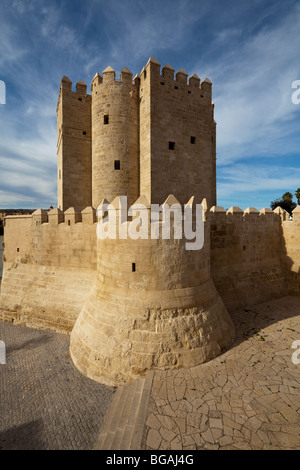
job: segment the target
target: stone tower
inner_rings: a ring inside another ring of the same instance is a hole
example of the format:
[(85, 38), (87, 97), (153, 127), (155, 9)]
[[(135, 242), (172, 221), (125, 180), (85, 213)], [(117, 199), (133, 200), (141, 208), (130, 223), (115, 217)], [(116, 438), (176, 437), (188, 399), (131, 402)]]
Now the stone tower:
[[(113, 239), (97, 240), (97, 275), (89, 296), (79, 315), (71, 334), (70, 343), (70, 353), (76, 367), (85, 375), (97, 381), (113, 385), (127, 382), (152, 369), (188, 367), (197, 365), (209, 360), (218, 355), (231, 344), (235, 336), (235, 330), (225, 306), (211, 279), (209, 221), (204, 221), (204, 245), (201, 250), (187, 251), (185, 246), (186, 240), (170, 238), (144, 239), (119, 238)], [(150, 205), (143, 195), (133, 205), (138, 211), (142, 203), (143, 221), (142, 226), (150, 228)], [(165, 203), (171, 206), (175, 205), (183, 215), (181, 206), (173, 195), (169, 195)], [(121, 219), (119, 198), (115, 198), (111, 205), (117, 209), (117, 219)], [(187, 202), (194, 211), (196, 197)], [(160, 221), (157, 226), (162, 234), (164, 221)], [(140, 220), (141, 212), (138, 212), (137, 223), (141, 224)], [(122, 224), (129, 225), (126, 219)]]
[[(63, 180), (59, 182), (60, 207), (65, 211), (68, 205), (74, 210), (82, 209), (82, 202), (92, 210), (103, 208), (110, 201), (109, 218), (117, 211), (120, 223), (127, 227), (130, 221), (121, 211), (121, 196), (127, 196), (127, 206), (147, 208), (147, 219), (136, 223), (149, 227), (151, 219), (151, 204), (177, 205), (181, 214), (181, 224), (185, 221), (184, 206), (190, 204), (195, 212), (196, 202), (204, 201), (206, 215), (203, 247), (197, 251), (185, 250), (185, 239), (167, 239), (161, 235), (165, 220), (158, 220), (160, 234), (157, 239), (123, 237), (123, 231), (113, 239), (97, 239), (97, 274), (88, 299), (82, 308), (71, 334), (70, 352), (76, 367), (92, 379), (115, 385), (128, 381), (153, 368), (170, 368), (195, 365), (213, 358), (231, 343), (235, 335), (234, 328), (225, 306), (212, 281), (210, 267), (209, 208), (216, 205), (216, 127), (214, 119), (214, 106), (211, 100), (211, 82), (206, 78), (202, 83), (195, 73), (188, 81), (186, 72), (181, 68), (174, 77), (174, 70), (169, 64), (161, 69), (156, 59), (151, 58), (140, 74), (133, 79), (130, 71), (125, 67), (121, 72), (120, 80), (115, 80), (115, 72), (110, 66), (105, 69), (102, 77), (97, 73), (92, 81), (91, 96), (87, 95), (84, 84), (77, 84), (76, 94), (71, 91), (71, 83), (65, 77), (62, 82), (58, 110), (58, 126), (63, 144), (59, 144), (58, 158)], [(79, 185), (84, 171), (85, 185)]]
[(206, 78), (200, 85), (200, 78), (195, 74), (191, 76), (187, 84), (187, 74), (182, 68), (177, 72), (174, 80), (174, 70), (170, 65), (166, 65), (160, 73), (160, 65), (154, 58), (150, 58), (140, 75), (140, 194), (145, 194), (151, 203), (162, 203), (169, 194), (175, 194), (179, 202), (183, 203), (195, 194), (201, 198), (206, 198), (208, 207), (214, 206), (216, 202), (216, 127), (214, 119), (214, 106), (211, 100), (211, 82)]
[(88, 87), (81, 81), (76, 84), (76, 92), (72, 92), (72, 83), (69, 78), (63, 77), (61, 84), (57, 107), (57, 141), (58, 171), (57, 179), (58, 195), (58, 208), (64, 211), (71, 207), (81, 210), (90, 205), (92, 201), (91, 166), (91, 96), (86, 93)]
[(116, 82), (114, 70), (108, 66), (103, 73), (103, 80), (97, 73), (92, 82), (92, 205), (96, 208), (103, 199), (113, 200), (116, 196), (121, 195), (127, 196), (130, 205), (136, 200), (139, 194), (139, 105), (138, 101), (139, 85), (138, 78), (132, 84), (132, 73), (125, 67), (121, 72), (121, 80)]
[(66, 77), (62, 79), (57, 111), (58, 133), (58, 206), (62, 211), (74, 206), (77, 211), (91, 205), (95, 208), (105, 198), (110, 201), (119, 195), (127, 196), (130, 205), (141, 195), (145, 195), (150, 203), (162, 203), (169, 194), (174, 194), (182, 204), (195, 194), (201, 198), (206, 198), (208, 207), (216, 206), (216, 125), (214, 119), (214, 106), (211, 100), (211, 82), (207, 79), (201, 82), (196, 73), (187, 80), (187, 73), (181, 68), (174, 77), (174, 69), (168, 64), (160, 70), (160, 65), (155, 58), (150, 58), (140, 74), (132, 80), (132, 73), (126, 68), (122, 69), (120, 80), (116, 80), (114, 70), (108, 66), (103, 73), (103, 78), (97, 73), (92, 82), (90, 95), (86, 94), (86, 85), (82, 82), (77, 83), (76, 92), (72, 92), (70, 80)]

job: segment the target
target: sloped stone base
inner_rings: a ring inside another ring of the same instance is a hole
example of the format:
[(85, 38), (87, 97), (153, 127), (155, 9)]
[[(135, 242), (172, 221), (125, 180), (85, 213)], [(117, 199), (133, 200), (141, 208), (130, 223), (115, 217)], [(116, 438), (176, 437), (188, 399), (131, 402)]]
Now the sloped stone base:
[(71, 334), (70, 353), (75, 365), (83, 374), (96, 381), (116, 386), (136, 378), (148, 370), (187, 367), (198, 365), (215, 357), (231, 344), (235, 337), (235, 330), (230, 317), (212, 281), (210, 280), (198, 288), (145, 292), (120, 290), (116, 292), (96, 282), (89, 298), (78, 318)]

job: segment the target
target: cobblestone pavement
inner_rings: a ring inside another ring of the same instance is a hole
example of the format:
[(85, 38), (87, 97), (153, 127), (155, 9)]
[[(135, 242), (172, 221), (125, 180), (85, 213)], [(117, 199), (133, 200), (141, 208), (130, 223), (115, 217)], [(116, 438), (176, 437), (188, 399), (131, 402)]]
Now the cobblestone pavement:
[(145, 433), (145, 449), (177, 449), (300, 449), (300, 364), (292, 363), (292, 353), (300, 359), (300, 350), (298, 356), (296, 349), (292, 349), (292, 343), (296, 340), (300, 340), (300, 298), (288, 297), (237, 311), (232, 315), (237, 331), (237, 338), (233, 346), (219, 357), (207, 363), (193, 368), (167, 372), (159, 371), (155, 373), (148, 409)]
[(6, 343), (6, 365), (0, 365), (0, 449), (19, 450), (27, 449), (34, 450), (70, 450), (90, 449), (94, 444), (113, 396), (114, 389), (94, 382), (81, 375), (74, 366), (69, 355), (69, 335), (37, 330), (0, 322), (0, 339)]

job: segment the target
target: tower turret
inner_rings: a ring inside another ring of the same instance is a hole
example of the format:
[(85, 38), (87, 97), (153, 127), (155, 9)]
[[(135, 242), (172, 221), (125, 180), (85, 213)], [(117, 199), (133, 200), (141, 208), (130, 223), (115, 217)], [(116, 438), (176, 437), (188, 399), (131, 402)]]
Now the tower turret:
[(72, 92), (72, 82), (68, 77), (64, 76), (61, 81), (60, 91), (57, 106), (57, 143), (58, 173), (57, 177), (58, 183), (58, 207), (63, 211), (71, 207), (75, 207), (79, 211), (90, 205), (91, 205), (91, 96), (86, 93), (87, 87), (83, 81), (79, 81), (76, 85), (76, 92)]
[(187, 74), (182, 68), (177, 72), (174, 80), (174, 69), (167, 63), (160, 72), (160, 63), (152, 56), (140, 74), (140, 194), (145, 194), (152, 203), (158, 203), (166, 198), (169, 193), (174, 193), (180, 202), (187, 200), (194, 194), (207, 199), (208, 207), (216, 205), (216, 163), (214, 106), (211, 100), (211, 83), (209, 79), (201, 80), (196, 74), (192, 75), (187, 84)]
[(121, 72), (121, 81), (115, 81), (115, 72), (110, 66), (103, 71), (103, 81), (98, 73), (94, 78), (92, 84), (92, 206), (97, 207), (101, 200), (105, 198), (112, 200), (119, 195), (127, 196), (129, 205), (139, 196), (139, 175), (138, 154), (139, 140), (138, 135), (139, 123), (138, 78), (132, 83), (132, 73), (125, 67)]

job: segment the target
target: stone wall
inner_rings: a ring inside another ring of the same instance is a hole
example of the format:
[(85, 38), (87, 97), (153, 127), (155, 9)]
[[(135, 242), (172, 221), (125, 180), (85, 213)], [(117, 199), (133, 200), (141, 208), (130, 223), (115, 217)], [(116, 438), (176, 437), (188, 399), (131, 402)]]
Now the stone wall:
[[(5, 236), (4, 269), (0, 301), (1, 319), (29, 326), (71, 332), (71, 354), (75, 364), (84, 374), (96, 380), (112, 384), (125, 382), (152, 368), (174, 368), (201, 363), (217, 355), (233, 341), (234, 333), (228, 311), (287, 295), (299, 295), (300, 291), (300, 223), (298, 209), (294, 210), (294, 221), (288, 221), (286, 213), (278, 211), (231, 208), (226, 213), (223, 208), (214, 206), (206, 215), (204, 247), (197, 251), (186, 251), (184, 240), (140, 239), (97, 240), (95, 208), (89, 207), (81, 212), (71, 208), (64, 212), (54, 209), (48, 213), (38, 209), (32, 216), (10, 216), (5, 219)], [(170, 205), (179, 202), (171, 195), (167, 200)], [(135, 204), (149, 203), (142, 196)], [(119, 208), (119, 197), (111, 205)]]
[(94, 281), (97, 263), (95, 211), (91, 208), (87, 208), (82, 214), (66, 212), (65, 214), (55, 209), (48, 214), (38, 211), (31, 216), (9, 217), (5, 219), (5, 237), (4, 266), (3, 278), (1, 286), (0, 311), (4, 320), (35, 327), (51, 329), (57, 331), (71, 331)]
[(244, 213), (240, 208), (232, 207), (227, 212), (221, 207), (213, 207), (210, 213), (211, 231), (211, 263), (212, 277), (219, 292), (226, 306), (230, 310), (251, 305), (286, 295), (286, 283), (285, 272), (282, 266), (281, 249), (283, 238), (283, 231), (280, 216), (269, 209), (264, 209), (260, 212), (254, 208), (248, 208)]
[(300, 206), (298, 206), (293, 212), (293, 221), (287, 220), (282, 223), (283, 238), (282, 249), (282, 254), (283, 266), (287, 283), (288, 294), (293, 295), (300, 295)]

